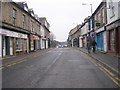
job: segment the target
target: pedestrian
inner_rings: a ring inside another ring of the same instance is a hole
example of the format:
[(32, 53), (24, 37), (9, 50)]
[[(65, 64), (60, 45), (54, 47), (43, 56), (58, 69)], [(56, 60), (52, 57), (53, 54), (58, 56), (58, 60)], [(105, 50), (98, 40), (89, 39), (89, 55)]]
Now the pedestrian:
[(91, 38), (89, 33), (89, 36), (87, 38), (87, 45), (88, 53), (90, 53), (91, 49)]
[(94, 54), (96, 50), (96, 46), (97, 44), (95, 40), (92, 41), (93, 52)]

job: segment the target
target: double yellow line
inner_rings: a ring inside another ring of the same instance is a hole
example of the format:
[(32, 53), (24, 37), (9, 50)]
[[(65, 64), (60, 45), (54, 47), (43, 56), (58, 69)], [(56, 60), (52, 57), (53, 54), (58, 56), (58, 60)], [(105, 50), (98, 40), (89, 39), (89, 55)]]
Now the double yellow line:
[(94, 59), (90, 58), (92, 59), (88, 59), (93, 63), (101, 70), (111, 79), (114, 83), (120, 87), (120, 79), (118, 75), (116, 76), (113, 72), (112, 74), (111, 70), (108, 69), (103, 65), (98, 62)]
[(9, 63), (3, 64), (5, 65), (0, 65), (0, 70), (4, 69), (2, 68), (10, 67), (23, 62), (27, 61), (25, 58), (23, 59), (18, 61), (14, 61)]
[[(5, 68), (13, 66), (19, 64), (23, 62), (28, 61), (27, 58), (31, 58), (32, 56), (32, 58), (38, 57), (47, 53), (49, 52), (46, 52), (41, 54), (38, 52), (37, 54), (33, 54), (33, 55), (29, 57), (25, 57), (16, 61), (12, 61), (2, 65), (0, 65), (0, 70), (4, 69)], [(35, 59), (33, 59), (33, 60), (34, 60)]]

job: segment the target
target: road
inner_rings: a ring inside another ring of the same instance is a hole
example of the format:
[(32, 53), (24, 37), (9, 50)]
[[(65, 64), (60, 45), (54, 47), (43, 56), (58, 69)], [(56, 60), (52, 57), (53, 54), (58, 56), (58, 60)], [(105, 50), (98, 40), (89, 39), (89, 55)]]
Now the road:
[(9, 65), (9, 67), (5, 68), (3, 68), (2, 73), (3, 88), (117, 88), (117, 85), (101, 70), (98, 66), (93, 63), (91, 58), (78, 50), (71, 48), (54, 48), (56, 49), (52, 49), (40, 55), (37, 55), (33, 57), (28, 59), (24, 59), (22, 63), (12, 64), (14, 65)]

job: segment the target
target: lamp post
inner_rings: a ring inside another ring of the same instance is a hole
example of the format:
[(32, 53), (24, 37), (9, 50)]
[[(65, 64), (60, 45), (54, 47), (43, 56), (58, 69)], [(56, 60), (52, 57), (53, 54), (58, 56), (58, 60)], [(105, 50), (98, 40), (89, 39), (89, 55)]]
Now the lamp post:
[[(88, 32), (88, 34), (87, 38), (89, 42), (92, 42), (93, 39), (95, 39), (96, 35), (95, 31), (91, 32)], [(91, 9), (91, 16), (92, 14), (92, 4), (84, 3), (81, 4), (84, 5), (90, 5)]]
[(90, 5), (91, 7), (91, 16), (92, 14), (92, 4), (82, 3), (82, 5)]

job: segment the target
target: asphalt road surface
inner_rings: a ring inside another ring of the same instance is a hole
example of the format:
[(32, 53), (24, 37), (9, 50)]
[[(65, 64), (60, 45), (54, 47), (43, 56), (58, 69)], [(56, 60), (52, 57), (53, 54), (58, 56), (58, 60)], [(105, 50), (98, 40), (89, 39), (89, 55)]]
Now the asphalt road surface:
[(117, 88), (117, 85), (101, 70), (92, 62), (90, 57), (83, 53), (78, 50), (71, 48), (55, 48), (57, 49), (52, 49), (40, 55), (35, 55), (31, 58), (27, 59), (24, 59), (22, 63), (18, 63), (13, 65), (9, 65), (9, 67), (2, 69), (2, 80), (3, 88)]

